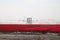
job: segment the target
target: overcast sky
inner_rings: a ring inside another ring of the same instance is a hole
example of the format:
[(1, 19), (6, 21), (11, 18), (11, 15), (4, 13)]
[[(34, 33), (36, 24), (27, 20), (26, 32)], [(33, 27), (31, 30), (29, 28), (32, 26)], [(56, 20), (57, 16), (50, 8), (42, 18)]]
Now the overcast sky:
[(60, 19), (60, 0), (0, 0), (0, 20), (11, 20), (9, 19), (13, 20), (25, 18), (29, 17), (43, 19)]

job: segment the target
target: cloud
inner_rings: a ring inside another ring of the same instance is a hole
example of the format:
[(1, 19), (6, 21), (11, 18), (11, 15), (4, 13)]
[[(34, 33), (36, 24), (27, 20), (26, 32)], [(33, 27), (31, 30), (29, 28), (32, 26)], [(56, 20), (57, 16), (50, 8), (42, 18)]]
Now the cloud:
[[(59, 12), (60, 8), (60, 3), (58, 5), (58, 1), (59, 3), (60, 1), (58, 0), (53, 1), (55, 0), (9, 0), (11, 1), (5, 0), (0, 0), (0, 19), (13, 19), (22, 18), (20, 19), (27, 17), (25, 18), (30, 17), (34, 18), (47, 19), (60, 19), (60, 10)], [(7, 2), (7, 3), (6, 4), (6, 2)], [(58, 16), (57, 17), (57, 15), (58, 15)]]

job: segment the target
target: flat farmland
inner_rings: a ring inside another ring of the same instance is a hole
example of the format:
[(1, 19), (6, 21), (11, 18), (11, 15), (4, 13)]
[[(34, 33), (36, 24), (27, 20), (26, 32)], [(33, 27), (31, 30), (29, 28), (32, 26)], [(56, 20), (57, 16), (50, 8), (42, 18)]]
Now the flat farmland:
[(0, 35), (0, 40), (60, 40), (60, 36), (54, 35), (43, 34), (37, 35), (32, 35), (20, 34), (4, 34)]

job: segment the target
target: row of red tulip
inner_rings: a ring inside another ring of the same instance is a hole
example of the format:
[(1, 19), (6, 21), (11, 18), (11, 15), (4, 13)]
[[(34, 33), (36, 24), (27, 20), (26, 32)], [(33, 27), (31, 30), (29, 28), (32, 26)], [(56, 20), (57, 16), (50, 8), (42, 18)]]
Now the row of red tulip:
[(56, 32), (60, 32), (60, 24), (0, 24), (0, 30), (5, 31), (9, 30), (7, 31), (11, 30), (15, 30), (24, 31), (26, 30), (27, 31), (45, 31)]

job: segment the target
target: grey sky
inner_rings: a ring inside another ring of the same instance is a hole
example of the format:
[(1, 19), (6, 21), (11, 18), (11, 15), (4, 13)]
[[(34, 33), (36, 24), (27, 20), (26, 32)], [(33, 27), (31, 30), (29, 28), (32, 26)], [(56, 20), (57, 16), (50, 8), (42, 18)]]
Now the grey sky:
[(0, 19), (4, 20), (5, 18), (6, 20), (13, 19), (14, 20), (22, 18), (30, 17), (34, 18), (47, 19), (60, 19), (60, 0), (0, 0)]

